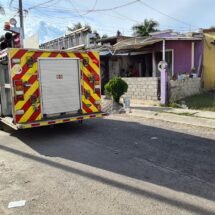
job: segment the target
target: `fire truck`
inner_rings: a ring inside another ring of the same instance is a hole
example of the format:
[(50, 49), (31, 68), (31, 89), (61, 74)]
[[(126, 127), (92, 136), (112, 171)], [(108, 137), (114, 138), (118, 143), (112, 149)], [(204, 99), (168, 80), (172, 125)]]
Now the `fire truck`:
[(83, 51), (77, 52), (66, 50), (48, 50), (36, 49), (14, 48), (14, 35), (7, 32), (4, 37), (0, 42), (1, 47), (0, 56), (0, 122), (15, 129), (24, 129), (70, 122), (75, 121), (81, 122), (86, 119), (97, 118), (107, 115), (101, 111), (101, 89), (100, 66), (99, 53), (91, 51)]

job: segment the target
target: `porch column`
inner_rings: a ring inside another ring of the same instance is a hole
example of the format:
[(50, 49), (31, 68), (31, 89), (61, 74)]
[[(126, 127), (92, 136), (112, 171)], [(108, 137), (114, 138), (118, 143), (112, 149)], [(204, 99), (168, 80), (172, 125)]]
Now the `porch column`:
[(163, 47), (162, 56), (162, 60), (165, 61), (166, 60), (165, 53), (165, 40), (163, 40)]
[(191, 49), (191, 71), (194, 67), (194, 61), (195, 57), (194, 59), (195, 55), (195, 44), (196, 43), (192, 42)]
[(157, 65), (156, 64), (155, 53), (153, 50), (152, 57), (152, 61), (153, 71), (153, 75), (151, 76), (156, 77)]
[(166, 105), (167, 103), (168, 97), (167, 99), (167, 94), (168, 88), (167, 90), (168, 84), (167, 68), (167, 64), (165, 60), (166, 60), (165, 53), (166, 49), (165, 51), (165, 40), (163, 40), (163, 46), (162, 61), (158, 64), (158, 68), (161, 73), (161, 103), (162, 105)]

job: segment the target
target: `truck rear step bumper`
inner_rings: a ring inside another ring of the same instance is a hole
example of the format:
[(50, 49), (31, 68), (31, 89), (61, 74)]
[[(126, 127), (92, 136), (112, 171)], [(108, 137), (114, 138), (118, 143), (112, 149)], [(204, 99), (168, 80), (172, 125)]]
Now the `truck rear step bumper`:
[(52, 125), (66, 123), (77, 121), (81, 121), (94, 118), (99, 118), (109, 115), (106, 113), (104, 113), (100, 112), (102, 113), (98, 113), (83, 115), (72, 117), (63, 118), (59, 119), (53, 119), (45, 120), (34, 122), (22, 124), (13, 124), (11, 120), (13, 118), (0, 118), (0, 121), (5, 124), (16, 130), (20, 129), (24, 129), (38, 127)]

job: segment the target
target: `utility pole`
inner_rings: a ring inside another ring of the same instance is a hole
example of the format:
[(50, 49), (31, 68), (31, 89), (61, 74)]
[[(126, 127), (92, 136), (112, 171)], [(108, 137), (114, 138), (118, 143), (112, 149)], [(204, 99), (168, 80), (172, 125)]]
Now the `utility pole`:
[(21, 35), (22, 33), (22, 37), (24, 40), (24, 24), (23, 13), (23, 9), (22, 0), (19, 0), (19, 9), (20, 23), (21, 33), (22, 31)]

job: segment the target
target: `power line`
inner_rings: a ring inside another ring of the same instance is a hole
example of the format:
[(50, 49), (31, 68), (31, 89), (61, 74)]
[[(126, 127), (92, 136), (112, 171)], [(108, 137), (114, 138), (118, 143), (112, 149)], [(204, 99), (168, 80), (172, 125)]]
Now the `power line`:
[[(118, 9), (129, 6), (130, 5), (135, 4), (141, 0), (133, 0), (135, 1), (131, 1), (127, 3), (119, 5), (114, 7), (101, 9), (95, 9), (91, 10), (93, 9), (82, 11), (85, 12), (90, 13), (95, 12), (110, 11)], [(54, 0), (50, 0), (47, 2), (43, 3), (30, 7), (29, 10), (32, 9), (36, 8), (37, 7), (44, 8), (50, 11), (57, 12), (75, 12), (69, 9), (61, 8), (57, 8), (59, 9), (54, 8), (40, 7), (45, 4), (46, 4), (51, 1), (55, 1)]]
[(53, 0), (53, 3), (48, 5), (44, 6), (44, 8), (48, 8), (52, 6), (58, 4), (56, 3), (60, 3), (58, 2), (62, 0), (54, 0), (56, 1)]
[(134, 1), (133, 1), (120, 5), (110, 8), (102, 9), (97, 9), (90, 11), (87, 12), (95, 12), (106, 11), (110, 11), (118, 9), (129, 6), (135, 4), (141, 0), (136, 0)]
[(114, 13), (120, 16), (121, 17), (126, 19), (132, 22), (138, 23), (139, 21), (136, 20), (125, 15), (123, 15), (116, 11), (111, 11)]
[[(125, 19), (135, 23), (141, 22), (139, 21), (134, 19), (128, 15), (126, 14), (127, 15), (122, 14), (117, 11), (119, 9), (136, 3), (139, 2), (145, 6), (149, 8), (178, 22), (184, 25), (195, 26), (180, 20), (167, 14), (163, 13), (163, 12), (156, 9), (145, 3), (141, 0), (131, 1), (128, 2), (111, 8), (97, 9), (96, 8), (98, 1), (99, 0), (95, 0), (95, 1), (92, 8), (88, 9), (85, 7), (80, 10), (74, 4), (74, 0), (70, 0), (72, 7), (68, 8), (62, 8), (56, 7), (58, 8), (51, 8), (49, 4), (48, 6), (47, 4), (52, 2), (53, 5), (54, 0), (50, 0), (34, 6), (33, 6), (29, 8), (40, 11), (41, 11), (41, 14), (40, 18), (45, 15), (44, 14), (40, 9), (46, 9), (48, 15), (45, 16), (48, 23), (55, 24), (59, 23), (60, 24), (64, 24), (65, 26), (65, 19), (71, 19), (76, 17), (80, 17), (86, 21), (86, 15), (93, 12), (105, 15), (116, 19), (125, 20)], [(121, 26), (116, 27), (113, 31), (109, 28), (109, 29), (104, 26), (102, 29), (99, 27), (95, 27), (95, 24), (91, 24), (93, 25), (95, 29), (99, 29), (106, 32), (114, 32), (118, 28), (120, 30)], [(172, 26), (170, 27), (174, 30), (185, 31), (185, 27), (179, 26)], [(57, 14), (55, 13), (60, 13), (63, 12), (66, 14), (73, 13), (77, 13), (77, 16), (74, 15), (66, 17), (62, 17), (61, 14)], [(118, 16), (111, 15), (109, 12), (111, 12), (110, 11)], [(129, 32), (133, 32), (130, 30), (124, 30), (128, 33)], [(52, 17), (59, 20), (52, 20), (51, 16)], [(60, 19), (64, 19), (63, 22), (59, 21)], [(164, 26), (165, 25), (161, 25), (161, 30)], [(71, 20), (70, 23), (72, 23)]]
[(80, 11), (76, 8), (72, 1), (73, 0), (69, 0), (70, 3), (74, 9), (80, 17), (82, 19), (86, 22), (86, 20), (84, 16), (82, 15), (81, 15)]
[[(65, 21), (66, 19), (70, 19), (73, 17), (59, 17), (52, 15), (54, 16), (48, 15), (50, 16), (46, 16), (42, 13), (38, 13), (41, 15), (35, 16), (37, 15), (30, 16), (34, 17), (38, 17), (39, 18), (44, 17), (45, 20), (46, 18), (46, 22), (50, 24), (57, 24), (61, 25), (66, 24)], [(105, 26), (103, 25), (101, 29), (101, 26), (97, 26), (93, 24), (94, 28), (98, 30), (106, 31), (107, 32), (115, 32), (117, 28), (118, 29), (121, 29), (121, 26), (119, 25), (114, 27), (114, 26), (109, 27), (105, 25)], [(166, 29), (168, 27), (174, 30), (179, 31), (187, 31), (186, 28), (187, 27), (177, 26), (168, 26), (160, 24), (161, 28), (162, 29)], [(99, 12), (99, 13), (110, 16), (116, 18), (121, 19), (119, 20), (124, 20), (124, 18), (121, 18), (116, 16), (112, 16), (103, 12)], [(128, 32), (132, 32), (130, 28), (128, 29), (124, 29), (124, 31)], [(74, 23), (68, 20), (71, 23), (69, 24), (74, 24)], [(52, 18), (52, 17), (56, 19), (54, 21)], [(78, 17), (77, 15), (76, 17)]]
[(88, 11), (90, 12), (86, 12), (85, 14), (82, 15), (87, 15), (88, 14), (92, 11), (95, 10), (96, 6), (97, 6), (98, 0), (95, 0), (95, 2), (91, 10)]
[(163, 12), (153, 7), (146, 3), (141, 0), (139, 0), (140, 3), (145, 6), (153, 10), (158, 13), (167, 17), (181, 23), (186, 25), (195, 27), (200, 28), (191, 24), (178, 19)]
[[(200, 28), (191, 24), (178, 19), (167, 14), (147, 4), (141, 0), (135, 0), (137, 1), (132, 1), (121, 5), (110, 8), (100, 9), (96, 9), (86, 10), (87, 13), (83, 14), (81, 14), (80, 10), (78, 10), (73, 4), (73, 9), (74, 7), (75, 11), (73, 11), (69, 9), (57, 8), (59, 9), (54, 8), (50, 8), (44, 7), (42, 7), (47, 9), (46, 10), (54, 12), (74, 12), (78, 13), (79, 16), (86, 21), (86, 19), (82, 16), (84, 16), (92, 12), (100, 12), (111, 11), (124, 18), (133, 22), (140, 22), (129, 17), (125, 15), (123, 15), (115, 11), (116, 10), (123, 7), (139, 2), (145, 6), (157, 12), (174, 20), (181, 23), (190, 26), (188, 27), (194, 26), (192, 27)], [(94, 5), (93, 8), (95, 8), (96, 3), (97, 5), (97, 0), (96, 0)], [(42, 4), (36, 5), (41, 8)], [(70, 0), (71, 4), (73, 2)], [(45, 3), (41, 3), (43, 4), (47, 3), (46, 1)], [(48, 2), (50, 2), (49, 0)]]
[(9, 5), (9, 7), (12, 7), (12, 4), (14, 0), (10, 0)]
[[(60, 17), (53, 15), (48, 15), (48, 16), (42, 13), (41, 14), (38, 10), (37, 14), (38, 12), (38, 15), (29, 15), (31, 16), (27, 18), (34, 17), (41, 18), (43, 17), (45, 19), (47, 23), (56, 24), (65, 24), (65, 19), (70, 19), (75, 16), (67, 17)], [(103, 30), (105, 29), (107, 30), (111, 30), (111, 28), (114, 32), (115, 31), (117, 27), (118, 28), (121, 26), (112, 27), (114, 26), (108, 27), (107, 27), (103, 25), (102, 28), (103, 26)], [(52, 17), (55, 19), (54, 21), (52, 18)], [(96, 29), (98, 29), (97, 26)], [(77, 15), (76, 17), (78, 17)], [(73, 22), (72, 24), (74, 24)]]
[[(52, 2), (56, 0), (49, 0), (47, 1), (42, 3), (32, 6), (29, 8), (27, 9), (29, 10), (33, 9), (37, 7), (40, 7), (41, 6)], [(14, 0), (12, 0), (12, 1), (13, 1)]]
[[(111, 11), (114, 13), (118, 15), (123, 18), (135, 23), (140, 23), (140, 21), (129, 17), (129, 16), (124, 15), (116, 11)], [(187, 27), (183, 26), (173, 26), (163, 25), (159, 23), (159, 26), (167, 27), (168, 28), (180, 29), (184, 29)]]

